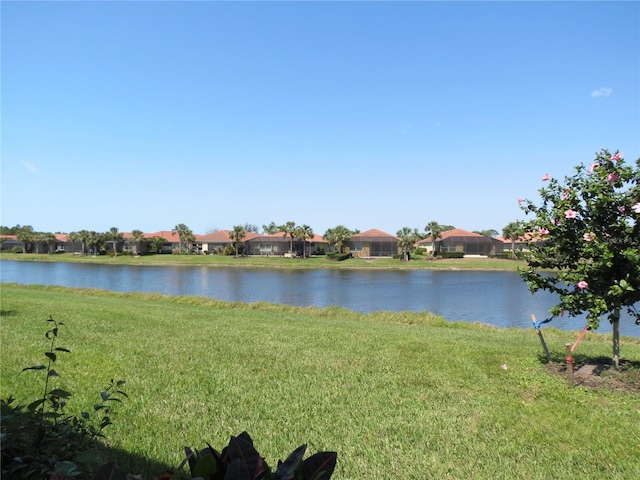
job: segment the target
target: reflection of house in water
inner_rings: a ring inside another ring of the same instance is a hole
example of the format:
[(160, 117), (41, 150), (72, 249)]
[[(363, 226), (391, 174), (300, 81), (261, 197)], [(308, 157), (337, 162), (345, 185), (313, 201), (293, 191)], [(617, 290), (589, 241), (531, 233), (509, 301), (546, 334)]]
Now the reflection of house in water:
[(382, 231), (376, 229), (372, 229), (364, 232), (353, 235), (346, 244), (346, 252), (351, 254), (356, 257), (390, 257), (399, 253), (399, 238)]
[[(460, 229), (453, 229), (442, 232), (441, 237), (436, 239), (435, 244), (435, 252), (462, 252), (466, 255), (481, 255), (485, 256), (492, 255), (503, 252), (504, 242), (495, 238), (489, 237), (472, 232)], [(431, 236), (417, 243), (419, 246), (424, 248), (430, 253), (433, 249), (433, 241)]]

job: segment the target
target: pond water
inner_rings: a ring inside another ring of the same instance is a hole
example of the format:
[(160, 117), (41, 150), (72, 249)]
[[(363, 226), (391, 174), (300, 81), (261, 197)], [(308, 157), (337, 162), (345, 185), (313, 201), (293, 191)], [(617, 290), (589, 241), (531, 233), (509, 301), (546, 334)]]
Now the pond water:
[[(308, 270), (159, 266), (116, 266), (61, 263), (2, 261), (0, 265), (0, 281), (8, 282), (92, 288), (122, 292), (155, 292), (168, 295), (194, 295), (248, 303), (262, 301), (300, 306), (338, 306), (364, 313), (380, 310), (395, 311), (428, 311), (441, 315), (451, 321), (481, 322), (501, 327), (532, 328), (531, 313), (541, 320), (549, 316), (549, 310), (558, 300), (546, 291), (532, 295), (516, 272), (399, 270)], [(551, 325), (564, 329), (579, 330), (585, 325), (585, 317), (567, 318), (554, 319)], [(621, 334), (640, 337), (640, 327), (625, 313), (621, 322)], [(604, 319), (599, 332), (611, 332), (611, 325)]]

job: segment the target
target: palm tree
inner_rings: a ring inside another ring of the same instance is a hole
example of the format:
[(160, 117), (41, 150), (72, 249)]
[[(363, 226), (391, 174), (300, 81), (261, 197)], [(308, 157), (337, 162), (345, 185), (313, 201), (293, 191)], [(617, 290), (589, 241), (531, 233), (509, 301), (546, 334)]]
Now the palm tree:
[(135, 247), (135, 253), (137, 256), (140, 252), (141, 248), (141, 244), (144, 239), (144, 233), (140, 230), (136, 229), (131, 232), (132, 233), (132, 237), (134, 241)]
[(492, 238), (498, 235), (499, 232), (497, 230), (493, 229), (489, 229), (485, 230), (475, 231), (472, 233), (476, 233), (487, 237)]
[(109, 231), (104, 234), (104, 239), (111, 242), (114, 254), (118, 254), (117, 246), (123, 239), (123, 233), (119, 232), (118, 227), (111, 227)]
[(403, 258), (406, 262), (410, 260), (410, 253), (415, 247), (416, 242), (422, 238), (422, 233), (421, 235), (417, 228), (412, 229), (408, 227), (404, 227), (396, 233), (396, 236), (400, 238), (400, 243), (402, 250), (403, 254)]
[(190, 229), (184, 224), (177, 224), (172, 230), (172, 235), (178, 235), (180, 244), (180, 254), (189, 253), (190, 249), (187, 246), (195, 241), (195, 237)]
[(350, 238), (355, 232), (349, 229), (342, 225), (339, 225), (334, 228), (327, 229), (327, 230), (323, 236), (326, 241), (335, 248), (337, 248), (339, 253), (343, 253), (344, 243), (350, 239)]
[(276, 223), (272, 221), (270, 224), (262, 226), (263, 232), (263, 234), (272, 235), (277, 233), (280, 231), (278, 225), (276, 225)]
[(295, 236), (302, 241), (303, 245), (303, 258), (307, 257), (306, 250), (306, 240), (313, 238), (314, 234), (313, 229), (308, 225), (303, 225), (296, 228), (295, 232)]
[(71, 243), (73, 250), (74, 251), (70, 253), (75, 253), (75, 245), (76, 243), (81, 241), (80, 238), (79, 232), (70, 232), (67, 237), (67, 241)]
[(237, 225), (233, 227), (233, 230), (229, 232), (229, 237), (234, 243), (234, 249), (235, 251), (234, 256), (237, 257), (238, 251), (238, 243), (246, 236), (246, 232), (243, 226)]
[(521, 238), (524, 234), (524, 227), (521, 221), (514, 221), (506, 225), (503, 229), (503, 237), (507, 240), (511, 240), (511, 250), (513, 258), (517, 260), (517, 256), (515, 252), (515, 243), (517, 239)]
[(29, 226), (25, 226), (20, 228), (16, 235), (16, 238), (18, 241), (23, 243), (23, 253), (29, 253), (32, 247), (35, 237), (35, 232), (33, 231), (33, 227)]
[(57, 240), (55, 235), (51, 232), (46, 232), (41, 234), (41, 240), (47, 245), (48, 249), (48, 253), (51, 254), (53, 253), (53, 247), (55, 247)]
[(287, 223), (278, 227), (279, 231), (283, 232), (285, 237), (288, 236), (290, 237), (290, 248), (289, 252), (292, 258), (293, 257), (292, 253), (293, 247), (293, 239), (295, 235), (296, 229), (297, 228), (295, 222), (289, 220)]
[(104, 234), (94, 231), (89, 231), (87, 237), (87, 243), (89, 247), (94, 247), (89, 250), (93, 251), (93, 255), (98, 255), (103, 244), (105, 240)]
[(442, 226), (435, 221), (430, 221), (425, 227), (424, 229), (427, 237), (431, 237), (432, 245), (432, 251), (430, 252), (430, 256), (435, 256), (436, 250), (436, 243), (437, 239), (441, 238), (444, 230), (443, 226)]
[(81, 242), (82, 248), (82, 255), (86, 255), (86, 247), (89, 242), (90, 238), (90, 232), (84, 229), (77, 232), (78, 237), (77, 237), (80, 242)]

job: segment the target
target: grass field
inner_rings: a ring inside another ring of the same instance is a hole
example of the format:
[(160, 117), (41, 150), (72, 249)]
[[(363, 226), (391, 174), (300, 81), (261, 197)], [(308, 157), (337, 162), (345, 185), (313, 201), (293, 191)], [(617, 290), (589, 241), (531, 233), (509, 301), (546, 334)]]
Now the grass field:
[[(568, 388), (563, 378), (549, 372), (534, 330), (502, 329), (464, 323), (451, 323), (428, 313), (387, 313), (360, 314), (337, 308), (321, 309), (262, 304), (234, 304), (198, 297), (168, 297), (152, 294), (119, 294), (100, 291), (2, 284), (0, 397), (14, 396), (26, 404), (41, 395), (43, 380), (38, 372), (21, 372), (22, 368), (42, 362), (48, 343), (44, 336), (49, 314), (63, 323), (58, 344), (72, 350), (57, 362), (60, 386), (74, 393), (69, 408), (79, 411), (94, 403), (103, 385), (113, 378), (126, 380), (129, 397), (118, 409), (106, 434), (119, 463), (131, 473), (158, 474), (181, 463), (183, 445), (201, 448), (208, 442), (221, 449), (232, 435), (248, 430), (258, 449), (272, 466), (301, 443), (309, 443), (308, 454), (327, 449), (339, 452), (335, 479), (640, 479), (640, 396), (637, 383), (634, 388)], [(610, 337), (588, 333), (576, 352), (576, 362), (611, 356)], [(640, 339), (623, 338), (621, 347), (631, 381), (638, 382), (640, 368)], [(573, 343), (578, 333), (547, 329), (543, 331), (555, 361), (563, 361), (565, 342)]]
[(370, 259), (353, 258), (339, 262), (330, 260), (325, 256), (320, 256), (309, 258), (260, 257), (256, 256), (239, 257), (216, 255), (180, 255), (160, 254), (135, 257), (124, 255), (112, 257), (105, 255), (100, 256), (61, 254), (57, 255), (39, 254), (15, 254), (2, 252), (0, 259), (11, 260), (53, 262), (72, 262), (106, 264), (147, 265), (200, 265), (216, 267), (228, 267), (232, 266), (243, 267), (307, 269), (316, 268), (372, 268), (425, 269), (465, 269), (488, 270), (517, 270), (518, 266), (525, 266), (525, 262), (503, 259), (470, 257), (461, 259), (448, 259), (426, 260), (426, 257), (415, 256), (408, 262), (390, 258), (380, 258)]

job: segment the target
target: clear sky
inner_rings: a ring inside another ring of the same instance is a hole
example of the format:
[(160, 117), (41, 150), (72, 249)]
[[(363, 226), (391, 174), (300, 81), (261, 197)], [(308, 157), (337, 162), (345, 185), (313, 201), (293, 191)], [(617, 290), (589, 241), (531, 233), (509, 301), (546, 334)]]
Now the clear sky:
[(600, 148), (619, 149), (629, 161), (640, 157), (640, 2), (303, 2), (27, 2), (1, 2), (1, 225), (32, 225), (36, 231), (109, 230), (166, 231), (183, 222), (196, 234), (243, 224), (294, 223), (310, 225), (319, 235), (340, 224), (363, 231), (374, 227), (393, 234), (404, 226), (421, 229), (431, 220), (469, 230), (502, 229), (507, 223), (524, 217), (517, 204), (518, 197), (536, 199), (542, 175), (564, 176), (580, 163), (590, 163)]

